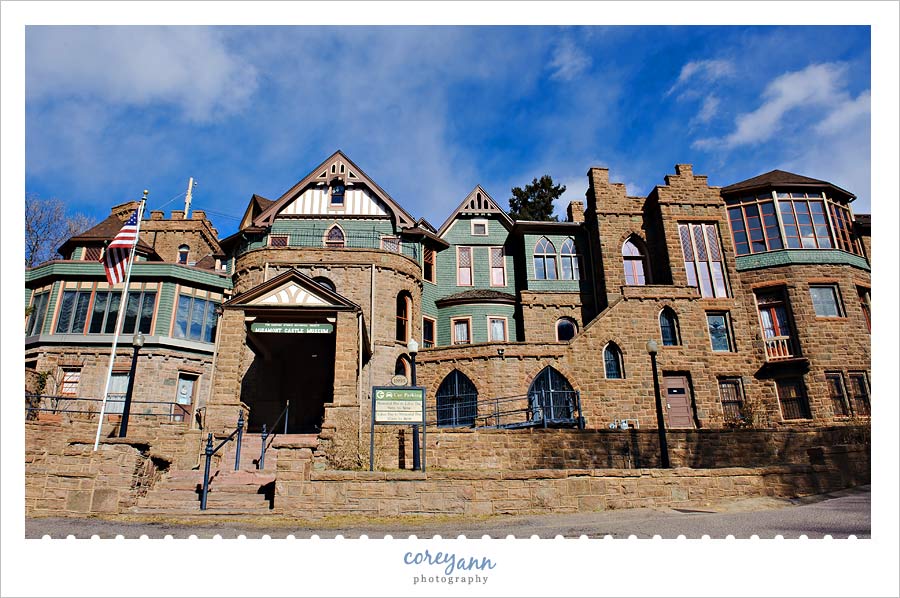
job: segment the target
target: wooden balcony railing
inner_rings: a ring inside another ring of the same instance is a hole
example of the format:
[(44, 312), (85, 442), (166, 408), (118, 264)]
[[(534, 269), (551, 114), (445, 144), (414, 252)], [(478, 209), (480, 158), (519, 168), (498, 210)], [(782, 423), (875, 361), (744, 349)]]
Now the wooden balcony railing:
[(776, 337), (770, 337), (765, 339), (766, 352), (768, 361), (772, 361), (792, 358), (797, 356), (794, 348), (794, 344), (791, 336), (778, 336)]

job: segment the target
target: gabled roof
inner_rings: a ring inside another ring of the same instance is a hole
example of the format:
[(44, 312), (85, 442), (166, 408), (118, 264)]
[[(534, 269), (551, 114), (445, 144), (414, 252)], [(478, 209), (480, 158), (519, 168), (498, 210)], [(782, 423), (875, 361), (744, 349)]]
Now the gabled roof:
[(224, 304), (225, 307), (236, 306), (252, 306), (282, 308), (296, 308), (300, 307), (345, 310), (351, 309), (355, 310), (360, 308), (356, 304), (337, 293), (319, 284), (309, 277), (296, 269), (292, 269), (232, 298)]
[[(89, 229), (68, 239), (59, 247), (58, 251), (61, 255), (65, 255), (76, 246), (87, 244), (94, 245), (107, 241), (111, 241), (118, 233), (121, 229), (125, 221), (113, 213), (101, 222)], [(139, 239), (137, 245), (138, 251), (156, 259), (160, 259), (156, 252), (151, 246)]]
[(834, 190), (850, 199), (855, 199), (855, 195), (828, 182), (776, 169), (749, 179), (721, 188), (721, 194), (730, 194), (736, 192), (767, 188), (814, 187), (826, 187)]
[(246, 210), (239, 224), (239, 230), (250, 226), (254, 218), (261, 214), (265, 209), (272, 205), (274, 201), (255, 194), (253, 194)]
[(513, 227), (513, 221), (506, 212), (499, 208), (497, 204), (484, 189), (479, 184), (473, 189), (442, 225), (438, 231), (438, 235), (442, 236), (457, 217), (461, 215), (482, 216), (497, 215), (508, 231)]
[[(286, 192), (277, 200), (262, 211), (260, 215), (253, 219), (253, 224), (257, 226), (267, 226), (271, 225), (275, 217), (281, 210), (310, 184), (322, 182), (329, 184), (336, 178), (341, 178), (347, 184), (364, 184), (391, 210), (399, 228), (405, 228), (415, 226), (415, 219), (397, 203), (391, 197), (340, 150), (338, 150), (314, 169), (305, 177)], [(341, 172), (341, 166), (345, 167), (346, 172)]]

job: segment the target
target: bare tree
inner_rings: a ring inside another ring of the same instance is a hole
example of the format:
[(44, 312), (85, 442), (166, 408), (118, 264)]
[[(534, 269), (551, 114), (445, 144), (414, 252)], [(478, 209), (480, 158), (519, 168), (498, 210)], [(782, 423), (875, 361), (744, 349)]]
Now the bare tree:
[(43, 199), (35, 195), (26, 195), (25, 226), (25, 267), (33, 267), (58, 256), (58, 248), (68, 238), (83, 232), (93, 225), (92, 219), (82, 213), (67, 214), (64, 202), (55, 198)]

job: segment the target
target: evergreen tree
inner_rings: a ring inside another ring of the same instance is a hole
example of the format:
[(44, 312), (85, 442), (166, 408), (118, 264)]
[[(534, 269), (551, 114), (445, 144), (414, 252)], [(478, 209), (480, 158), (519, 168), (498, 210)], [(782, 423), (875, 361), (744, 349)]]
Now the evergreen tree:
[(543, 175), (540, 179), (534, 178), (532, 183), (525, 185), (524, 189), (519, 187), (514, 187), (511, 191), (513, 196), (509, 200), (510, 209), (508, 213), (511, 218), (515, 220), (548, 221), (558, 221), (558, 217), (553, 215), (553, 201), (561, 196), (567, 188), (563, 185), (555, 185), (550, 175)]

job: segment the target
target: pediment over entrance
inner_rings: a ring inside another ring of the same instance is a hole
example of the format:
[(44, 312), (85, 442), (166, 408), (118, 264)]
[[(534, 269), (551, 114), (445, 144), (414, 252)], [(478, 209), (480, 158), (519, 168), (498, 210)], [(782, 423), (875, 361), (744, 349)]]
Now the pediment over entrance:
[(337, 293), (316, 283), (313, 279), (295, 269), (284, 273), (249, 290), (229, 300), (224, 306), (254, 306), (328, 308), (333, 309), (354, 309), (359, 306)]

